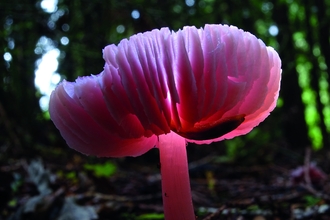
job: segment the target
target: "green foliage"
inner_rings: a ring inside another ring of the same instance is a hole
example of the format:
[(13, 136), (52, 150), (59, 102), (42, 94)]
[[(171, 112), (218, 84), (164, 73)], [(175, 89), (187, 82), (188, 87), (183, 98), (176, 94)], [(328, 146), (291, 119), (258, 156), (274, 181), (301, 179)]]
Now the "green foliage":
[(318, 197), (310, 195), (305, 195), (303, 199), (306, 201), (306, 205), (308, 206), (312, 206), (316, 205), (322, 201), (322, 199)]
[(85, 164), (84, 167), (87, 170), (93, 171), (94, 175), (97, 177), (109, 177), (113, 175), (116, 171), (117, 167), (116, 165), (108, 161), (109, 162), (107, 162), (103, 164)]
[(75, 172), (73, 171), (66, 173), (65, 176), (67, 179), (73, 180), (77, 180), (77, 176)]
[(260, 210), (261, 208), (257, 205), (251, 205), (247, 207), (247, 210), (251, 212)]
[(13, 208), (17, 206), (18, 202), (17, 199), (13, 198), (15, 199), (13, 199), (8, 202), (8, 206)]
[(20, 186), (21, 187), (23, 183), (23, 180), (20, 174), (18, 173), (13, 173), (14, 180), (11, 184), (11, 188), (13, 192), (17, 192)]
[(132, 219), (137, 220), (156, 220), (160, 219), (158, 220), (164, 219), (164, 214), (162, 213), (151, 213), (143, 214), (138, 216), (134, 214), (128, 213), (124, 213), (121, 215), (121, 219), (125, 219), (130, 220)]
[[(275, 134), (271, 134), (267, 132), (260, 127), (256, 127), (251, 132), (246, 135), (242, 136), (229, 140), (225, 140), (224, 142), (226, 149), (226, 154), (220, 156), (216, 158), (216, 162), (221, 163), (231, 163), (236, 161), (240, 161), (242, 163), (254, 163), (258, 160), (258, 163), (266, 163), (270, 162), (272, 156), (268, 150), (269, 144), (272, 137), (275, 137)], [(269, 154), (265, 154), (266, 151)]]
[(164, 219), (164, 214), (162, 213), (147, 213), (149, 214), (144, 214), (137, 217), (136, 220), (151, 220)]

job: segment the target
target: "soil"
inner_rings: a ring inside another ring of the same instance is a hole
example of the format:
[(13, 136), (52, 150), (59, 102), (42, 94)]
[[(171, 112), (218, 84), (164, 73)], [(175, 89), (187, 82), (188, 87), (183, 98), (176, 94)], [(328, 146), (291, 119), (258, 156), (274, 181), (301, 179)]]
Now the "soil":
[[(121, 158), (117, 159), (88, 157), (80, 154), (68, 148), (39, 146), (29, 153), (1, 148), (2, 152), (0, 159), (0, 208), (1, 212), (0, 219), (18, 220), (23, 219), (77, 219), (81, 220), (88, 219), (163, 219), (160, 167), (157, 148), (152, 150), (144, 155), (134, 158)], [(272, 152), (271, 161), (262, 158), (248, 159), (237, 158), (232, 161), (218, 155), (212, 147), (208, 150), (203, 149), (193, 150), (189, 155), (189, 167), (192, 195), (197, 220), (234, 219), (251, 219), (255, 220), (272, 219), (330, 219), (330, 183), (329, 178), (330, 165), (325, 158), (324, 153), (315, 153), (308, 150), (300, 155), (288, 150)], [(188, 146), (195, 149), (198, 146)]]

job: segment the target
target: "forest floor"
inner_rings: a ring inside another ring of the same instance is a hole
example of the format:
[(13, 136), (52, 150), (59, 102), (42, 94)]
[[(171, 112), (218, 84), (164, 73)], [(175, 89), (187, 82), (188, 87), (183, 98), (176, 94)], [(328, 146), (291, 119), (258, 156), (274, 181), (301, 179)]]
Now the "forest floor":
[[(3, 148), (0, 157), (0, 219), (18, 220), (23, 219), (36, 220), (40, 219), (63, 220), (77, 219), (81, 220), (98, 219), (126, 220), (131, 219), (163, 219), (163, 213), (158, 150), (154, 149), (144, 155), (134, 158), (113, 159), (86, 157), (70, 149), (58, 147), (48, 148), (38, 146), (33, 152), (24, 153)], [(232, 219), (252, 219), (256, 220), (271, 219), (330, 219), (330, 182), (329, 178), (330, 162), (322, 160), (321, 156), (308, 150), (297, 157), (289, 157), (290, 153), (274, 154), (271, 162), (255, 159), (248, 163), (243, 160), (225, 161), (211, 151), (200, 154), (202, 150), (200, 146), (197, 153), (195, 149), (189, 156), (189, 165), (192, 195), (196, 215), (198, 220)], [(198, 148), (198, 146), (188, 146), (188, 148)]]

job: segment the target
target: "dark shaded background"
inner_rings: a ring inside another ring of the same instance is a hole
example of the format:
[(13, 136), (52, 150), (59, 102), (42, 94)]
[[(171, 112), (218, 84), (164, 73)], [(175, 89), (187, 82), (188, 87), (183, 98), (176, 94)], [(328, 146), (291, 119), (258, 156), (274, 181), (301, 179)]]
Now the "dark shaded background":
[[(106, 161), (105, 159), (89, 158), (74, 152), (68, 148), (49, 118), (47, 113), (40, 110), (39, 101), (42, 95), (35, 87), (34, 82), (36, 62), (47, 51), (43, 48), (36, 53), (37, 42), (43, 36), (52, 40), (52, 44), (60, 50), (58, 73), (65, 79), (72, 81), (79, 76), (100, 73), (103, 67), (102, 49), (106, 44), (116, 43), (132, 34), (166, 26), (176, 31), (186, 25), (193, 25), (200, 27), (207, 23), (218, 23), (234, 25), (252, 33), (277, 50), (282, 60), (283, 73), (279, 105), (269, 118), (248, 135), (208, 146), (188, 146), (189, 161), (195, 161), (210, 155), (217, 155), (217, 162), (243, 166), (252, 165), (264, 166), (279, 164), (292, 168), (304, 162), (306, 148), (313, 148), (312, 159), (322, 164), (325, 171), (329, 171), (329, 137), (330, 119), (329, 102), (330, 30), (330, 2), (321, 0), (286, 0), (266, 1), (258, 0), (238, 1), (194, 0), (180, 1), (106, 0), (59, 0), (56, 11), (48, 13), (41, 8), (40, 1), (22, 0), (0, 1), (0, 46), (2, 54), (11, 53), (12, 61), (0, 60), (0, 164), (4, 173), (5, 169), (14, 170), (23, 159), (28, 164), (33, 159), (42, 158), (45, 163), (67, 166), (68, 161), (75, 164), (74, 157), (80, 161), (93, 163)], [(152, 151), (140, 158), (126, 158), (114, 160), (117, 166), (122, 169), (140, 164), (146, 164), (154, 166), (157, 173), (158, 151)], [(69, 45), (62, 45), (60, 39), (65, 36), (69, 39)], [(135, 20), (131, 14), (133, 10), (138, 10), (140, 17)], [(272, 26), (278, 28), (278, 34), (272, 35), (269, 30)], [(121, 34), (117, 31), (120, 24), (126, 28)], [(12, 192), (5, 204), (13, 197)]]

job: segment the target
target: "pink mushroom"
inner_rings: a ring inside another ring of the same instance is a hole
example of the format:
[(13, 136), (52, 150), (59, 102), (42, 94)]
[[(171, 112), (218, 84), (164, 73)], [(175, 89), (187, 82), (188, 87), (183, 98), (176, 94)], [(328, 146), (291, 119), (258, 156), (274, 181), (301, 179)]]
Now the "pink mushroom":
[(186, 151), (186, 143), (208, 144), (248, 133), (268, 116), (275, 107), (279, 92), (281, 73), (281, 60), (273, 48), (268, 47), (253, 35), (233, 26), (221, 25), (205, 25), (205, 28), (185, 27), (175, 33), (166, 28), (138, 34), (123, 40), (117, 45), (109, 45), (102, 51), (105, 62), (104, 70), (100, 74), (79, 78), (74, 82), (62, 81), (52, 93), (49, 108), (51, 118), (70, 147), (84, 154), (106, 157), (140, 156), (155, 146), (159, 148), (160, 154), (164, 211), (166, 219), (195, 219), (190, 187)]

